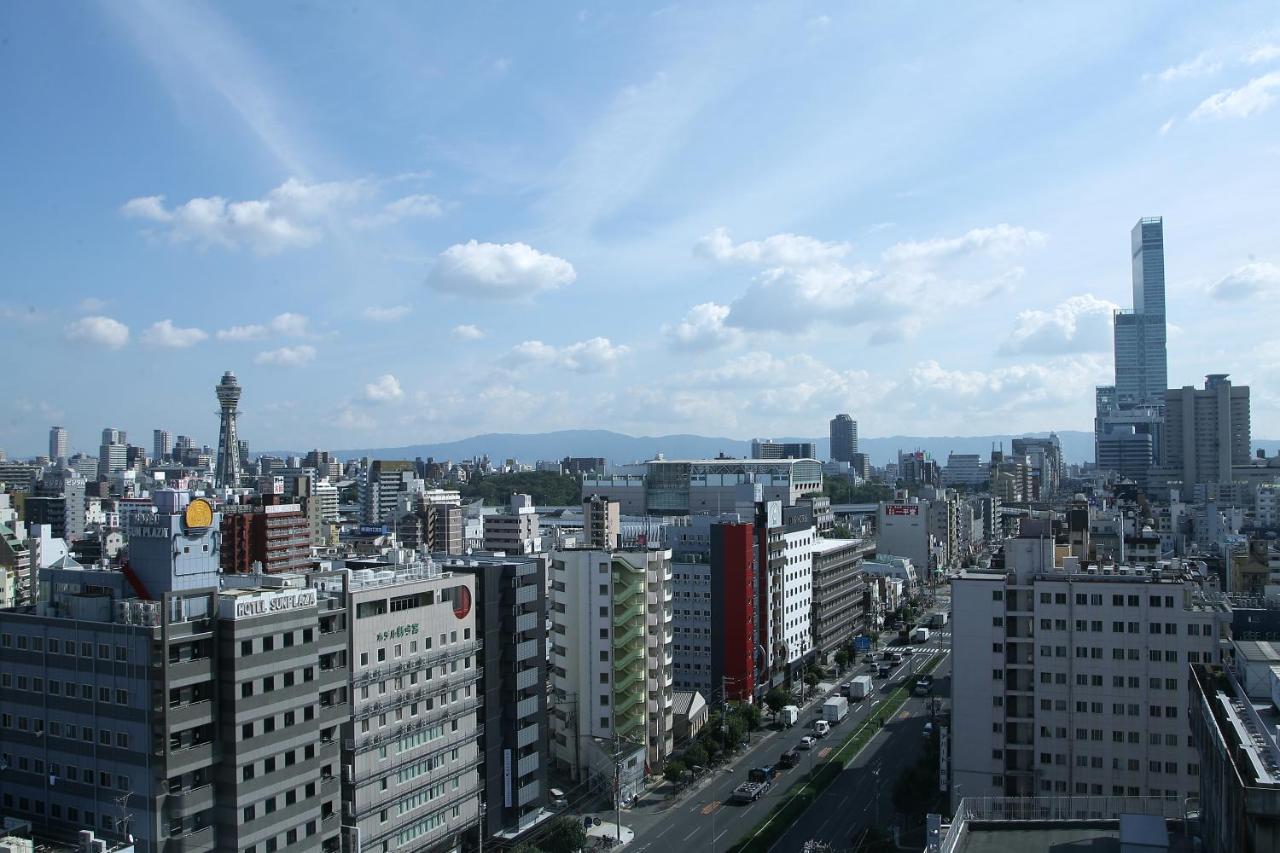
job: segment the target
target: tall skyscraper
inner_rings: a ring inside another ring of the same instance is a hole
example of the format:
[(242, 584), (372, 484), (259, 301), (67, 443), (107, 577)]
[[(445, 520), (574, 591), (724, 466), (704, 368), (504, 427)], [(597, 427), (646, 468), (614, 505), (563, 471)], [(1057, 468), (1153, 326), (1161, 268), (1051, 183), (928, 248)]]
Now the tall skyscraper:
[(857, 422), (847, 414), (838, 414), (829, 422), (830, 452), (830, 458), (836, 461), (853, 462), (858, 449)]
[(68, 452), (68, 438), (66, 429), (61, 426), (54, 426), (50, 428), (49, 443), (49, 455), (51, 460), (55, 462), (66, 459)]
[(171, 433), (165, 430), (158, 429), (153, 431), (153, 456), (156, 461), (172, 456), (173, 446), (173, 438)]
[(219, 384), (214, 389), (221, 408), (218, 452), (215, 473), (216, 485), (233, 488), (238, 486), (241, 472), (238, 436), (236, 424), (238, 402), (241, 395), (241, 388), (232, 371), (226, 371)]
[(1226, 374), (1212, 374), (1206, 377), (1205, 388), (1201, 390), (1191, 386), (1167, 390), (1166, 440), (1163, 446), (1162, 461), (1169, 479), (1181, 480), (1184, 496), (1191, 498), (1195, 485), (1232, 483), (1232, 467), (1249, 465), (1251, 441), (1249, 386), (1232, 386)]
[(1117, 311), (1114, 316), (1114, 345), (1116, 397), (1120, 406), (1161, 405), (1167, 386), (1167, 341), (1162, 217), (1147, 217), (1138, 221), (1131, 233), (1133, 308), (1129, 311)]

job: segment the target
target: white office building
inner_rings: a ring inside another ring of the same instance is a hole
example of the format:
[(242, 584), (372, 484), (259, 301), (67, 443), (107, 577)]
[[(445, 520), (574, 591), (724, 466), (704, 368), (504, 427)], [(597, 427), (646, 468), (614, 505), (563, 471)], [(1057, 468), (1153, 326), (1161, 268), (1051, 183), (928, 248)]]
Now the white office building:
[(612, 791), (615, 767), (620, 777), (620, 794), (624, 802), (640, 793), (646, 766), (656, 773), (674, 749), (672, 568), (670, 550), (620, 550), (576, 549), (553, 552), (551, 566), (552, 673), (551, 758), (575, 780), (584, 779), (601, 790)]
[(1005, 542), (1005, 572), (966, 572), (952, 582), (952, 664), (953, 670), (952, 797), (1012, 796), (1157, 796), (1178, 799), (1195, 796), (1199, 789), (1197, 757), (1187, 719), (1188, 665), (1214, 661), (1224, 612), (1202, 586), (1202, 578), (1176, 562), (1149, 568), (1083, 565), (1052, 538), (1025, 534)]

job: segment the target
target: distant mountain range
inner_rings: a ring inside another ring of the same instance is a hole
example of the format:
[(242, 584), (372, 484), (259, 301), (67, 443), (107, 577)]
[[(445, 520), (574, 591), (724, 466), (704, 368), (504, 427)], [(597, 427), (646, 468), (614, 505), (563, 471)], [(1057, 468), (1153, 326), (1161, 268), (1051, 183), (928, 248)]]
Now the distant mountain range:
[[(617, 465), (651, 459), (660, 453), (670, 459), (711, 458), (721, 453), (729, 456), (744, 457), (750, 454), (750, 440), (682, 434), (637, 437), (606, 430), (563, 430), (536, 434), (491, 433), (449, 442), (393, 447), (352, 449), (333, 451), (338, 458), (347, 459), (363, 457), (395, 459), (427, 458), (459, 460), (485, 455), (496, 461), (515, 459), (528, 464), (541, 460), (557, 460), (566, 456), (602, 457)], [(1013, 434), (944, 437), (915, 436), (860, 437), (858, 449), (870, 455), (873, 464), (880, 465), (896, 461), (898, 451), (924, 450), (944, 465), (949, 453), (976, 453), (987, 459), (994, 446), (1010, 450)], [(1084, 431), (1065, 430), (1057, 432), (1067, 463), (1082, 463), (1093, 459), (1093, 433)], [(777, 442), (810, 441), (816, 443), (819, 459), (828, 459), (828, 438), (777, 437)], [(1280, 441), (1254, 441), (1255, 446), (1268, 447), (1270, 454), (1280, 448)], [(1048, 433), (1027, 433), (1020, 436), (1044, 437)]]

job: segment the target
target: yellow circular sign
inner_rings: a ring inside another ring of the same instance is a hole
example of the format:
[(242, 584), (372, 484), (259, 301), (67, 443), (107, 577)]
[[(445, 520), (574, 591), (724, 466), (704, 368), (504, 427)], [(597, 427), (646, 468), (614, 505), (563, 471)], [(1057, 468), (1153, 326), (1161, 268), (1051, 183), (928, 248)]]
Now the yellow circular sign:
[(186, 508), (184, 516), (184, 523), (187, 528), (206, 528), (212, 525), (213, 513), (210, 503), (203, 499), (195, 499), (190, 502)]

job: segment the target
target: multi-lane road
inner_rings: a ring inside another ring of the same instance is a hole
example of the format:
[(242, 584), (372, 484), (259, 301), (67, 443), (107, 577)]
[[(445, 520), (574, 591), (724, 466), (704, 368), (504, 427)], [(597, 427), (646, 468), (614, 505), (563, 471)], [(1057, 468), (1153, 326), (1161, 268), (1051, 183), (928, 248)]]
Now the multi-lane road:
[[(883, 699), (879, 691), (868, 701), (852, 703), (849, 716), (811, 751), (801, 752), (802, 762), (798, 768), (780, 771), (780, 778), (762, 799), (747, 805), (729, 803), (733, 789), (746, 780), (749, 768), (776, 763), (781, 753), (797, 745), (802, 737), (809, 733), (822, 699), (834, 692), (834, 686), (806, 707), (800, 723), (786, 731), (756, 733), (752, 746), (726, 767), (716, 770), (673, 801), (644, 800), (623, 815), (623, 823), (636, 834), (626, 849), (631, 853), (666, 853), (673, 850), (723, 851), (749, 835), (781, 799), (800, 781), (816, 759), (824, 757), (869, 716), (875, 717)], [(922, 730), (928, 714), (927, 700), (912, 698), (880, 731), (774, 848), (779, 853), (800, 849), (807, 838), (819, 838), (848, 846), (851, 835), (869, 822), (887, 824), (892, 814), (891, 785), (898, 772), (913, 763), (923, 746)], [(896, 668), (887, 679), (876, 679), (877, 691), (912, 682), (915, 668), (939, 648), (947, 650), (942, 637), (932, 640)], [(934, 696), (943, 695), (949, 683), (947, 660), (938, 669)], [(840, 680), (868, 671), (863, 666)]]

